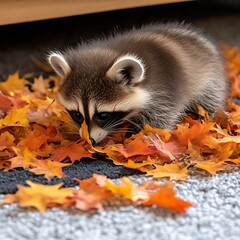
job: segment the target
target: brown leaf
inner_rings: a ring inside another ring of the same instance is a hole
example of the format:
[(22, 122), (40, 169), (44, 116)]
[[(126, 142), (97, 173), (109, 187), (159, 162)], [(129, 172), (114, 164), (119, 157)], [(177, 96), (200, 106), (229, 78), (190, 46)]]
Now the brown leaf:
[(2, 151), (10, 147), (14, 146), (15, 137), (10, 133), (7, 131), (0, 134), (0, 151)]
[(214, 116), (213, 121), (217, 123), (223, 128), (227, 128), (229, 124), (230, 118), (228, 113), (223, 110), (220, 110), (216, 112)]

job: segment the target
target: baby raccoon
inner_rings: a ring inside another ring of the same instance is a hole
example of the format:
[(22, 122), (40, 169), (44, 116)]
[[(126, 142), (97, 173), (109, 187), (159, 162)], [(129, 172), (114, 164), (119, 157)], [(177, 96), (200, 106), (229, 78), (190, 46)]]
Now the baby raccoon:
[(214, 44), (199, 31), (188, 25), (173, 23), (175, 24), (160, 24), (148, 25), (122, 33), (118, 33), (105, 39), (94, 40), (63, 52), (56, 52), (49, 55), (49, 62), (62, 79), (62, 83), (59, 89), (58, 96), (59, 101), (64, 105), (73, 119), (80, 128), (79, 132), (81, 136), (81, 124), (85, 120), (88, 126), (90, 136), (93, 143), (98, 143), (117, 130), (121, 130), (125, 123), (131, 123), (132, 128), (136, 127), (140, 129), (147, 123), (154, 127), (171, 129), (189, 112), (196, 112), (197, 105), (201, 105), (212, 116), (216, 110), (223, 108), (227, 94), (227, 83), (221, 58)]

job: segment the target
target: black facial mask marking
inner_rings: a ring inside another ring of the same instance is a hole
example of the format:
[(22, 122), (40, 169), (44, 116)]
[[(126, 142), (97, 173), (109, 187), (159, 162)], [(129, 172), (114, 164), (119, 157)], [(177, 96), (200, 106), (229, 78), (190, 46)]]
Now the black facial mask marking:
[[(102, 128), (107, 127), (112, 127), (110, 126), (115, 124), (129, 114), (129, 112), (123, 112), (119, 111), (117, 112), (96, 112), (93, 117), (93, 121), (100, 127)], [(118, 127), (117, 125), (116, 128)]]
[(80, 127), (84, 120), (84, 118), (82, 114), (78, 111), (72, 110), (68, 110), (68, 112), (71, 117), (76, 124)]

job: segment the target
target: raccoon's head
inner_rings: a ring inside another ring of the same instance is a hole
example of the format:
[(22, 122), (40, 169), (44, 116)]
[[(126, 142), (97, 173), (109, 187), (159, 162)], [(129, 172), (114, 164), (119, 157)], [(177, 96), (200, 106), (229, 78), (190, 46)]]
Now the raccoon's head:
[(62, 78), (62, 83), (59, 89), (58, 96), (59, 101), (65, 106), (73, 120), (79, 127), (79, 133), (81, 137), (81, 123), (85, 120), (88, 127), (90, 138), (93, 143), (98, 143), (111, 133), (122, 127), (124, 123), (137, 116), (151, 98), (149, 92), (144, 89), (143, 85), (146, 75), (144, 62), (133, 54), (127, 54), (119, 56), (103, 53), (89, 53), (84, 55), (79, 54), (74, 56), (70, 56), (71, 54), (52, 53), (49, 57), (49, 62), (58, 75)]

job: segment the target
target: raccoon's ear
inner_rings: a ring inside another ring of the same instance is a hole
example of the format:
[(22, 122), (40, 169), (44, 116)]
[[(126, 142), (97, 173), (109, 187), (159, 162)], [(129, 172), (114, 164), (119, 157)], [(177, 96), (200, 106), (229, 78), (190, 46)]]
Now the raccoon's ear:
[(120, 83), (128, 84), (129, 85), (133, 85), (142, 81), (143, 81), (145, 74), (145, 68), (143, 63), (140, 59), (135, 56), (130, 55), (126, 55), (117, 59), (115, 63), (112, 66), (107, 72), (107, 77), (108, 77), (115, 80)]
[(53, 53), (49, 55), (48, 60), (52, 67), (58, 75), (60, 75), (63, 79), (69, 74), (70, 70), (71, 70), (69, 65), (62, 54), (58, 53)]

